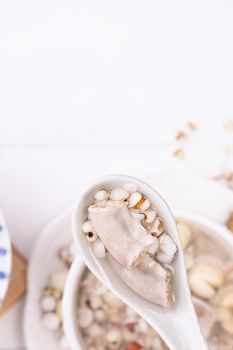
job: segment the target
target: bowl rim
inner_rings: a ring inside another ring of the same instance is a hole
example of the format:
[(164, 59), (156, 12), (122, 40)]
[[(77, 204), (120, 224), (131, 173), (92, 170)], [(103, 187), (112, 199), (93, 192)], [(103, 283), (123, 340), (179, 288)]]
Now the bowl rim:
[(0, 273), (1, 271), (3, 277), (0, 281), (0, 308), (4, 301), (9, 287), (11, 273), (12, 271), (12, 248), (11, 244), (10, 235), (2, 212), (0, 209), (0, 224), (1, 230), (0, 234), (1, 236), (1, 244), (0, 248), (3, 248), (4, 253), (1, 257), (1, 253), (0, 256), (0, 262), (1, 264), (0, 269)]
[[(86, 268), (85, 264), (80, 257), (76, 257), (72, 265), (68, 275), (67, 281), (64, 292), (62, 304), (63, 319), (64, 331), (70, 345), (71, 349), (82, 350), (85, 348), (83, 342), (81, 334), (78, 328), (76, 318), (75, 320), (76, 312), (76, 305), (79, 288), (79, 284), (82, 276)], [(233, 247), (233, 234), (222, 224), (216, 222), (202, 215), (198, 214), (188, 211), (174, 210), (173, 215), (176, 221), (179, 220), (190, 221), (190, 225), (193, 222), (205, 228), (207, 232), (212, 232)]]

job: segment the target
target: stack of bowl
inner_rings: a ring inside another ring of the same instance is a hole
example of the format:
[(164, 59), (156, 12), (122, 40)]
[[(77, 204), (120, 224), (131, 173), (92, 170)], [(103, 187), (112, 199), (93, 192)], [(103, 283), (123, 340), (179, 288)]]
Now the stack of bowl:
[(0, 213), (0, 309), (3, 302), (4, 300), (6, 295), (9, 283), (10, 276), (12, 264), (12, 257), (10, 240), (9, 233), (6, 226), (4, 218), (1, 212)]

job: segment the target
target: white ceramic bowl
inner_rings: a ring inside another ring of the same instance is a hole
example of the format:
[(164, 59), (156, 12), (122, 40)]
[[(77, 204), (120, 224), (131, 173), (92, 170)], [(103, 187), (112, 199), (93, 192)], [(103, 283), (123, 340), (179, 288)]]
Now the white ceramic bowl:
[(12, 264), (12, 256), (10, 240), (9, 233), (6, 226), (2, 213), (0, 211), (0, 307), (3, 302), (7, 292), (11, 272)]
[[(64, 293), (63, 302), (63, 307), (64, 329), (66, 335), (69, 343), (72, 349), (77, 350), (81, 349), (84, 350), (85, 348), (80, 331), (78, 326), (77, 319), (77, 301), (79, 289), (79, 284), (83, 274), (85, 267), (81, 259), (78, 256), (75, 260), (70, 270), (67, 282)], [(221, 240), (221, 242), (225, 242), (226, 246), (233, 248), (233, 236), (225, 227), (199, 215), (180, 211), (174, 213), (175, 219), (180, 220), (185, 222), (191, 226), (197, 229), (201, 229), (212, 236), (217, 240)]]

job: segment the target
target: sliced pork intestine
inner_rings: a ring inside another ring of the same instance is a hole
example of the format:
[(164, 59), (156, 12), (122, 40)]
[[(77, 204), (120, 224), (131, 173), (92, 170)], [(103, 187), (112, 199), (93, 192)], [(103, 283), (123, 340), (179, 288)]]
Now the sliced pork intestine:
[(148, 255), (145, 256), (142, 262), (139, 263), (138, 266), (130, 270), (120, 264), (108, 253), (108, 258), (112, 266), (115, 271), (126, 285), (127, 285), (132, 289), (138, 294), (147, 300), (163, 307), (167, 307), (171, 304), (172, 298), (171, 280), (172, 276), (171, 272), (169, 270), (162, 266)]
[(226, 332), (221, 329), (221, 327), (218, 322), (216, 322), (213, 327), (210, 335), (208, 341), (209, 348), (212, 350), (232, 350), (233, 347), (231, 346), (233, 345), (232, 341), (232, 337), (229, 337), (226, 333)]
[(131, 215), (127, 206), (127, 203), (118, 201), (106, 200), (104, 201), (96, 202), (88, 208), (88, 216), (92, 224), (95, 231), (103, 243), (110, 254), (122, 265), (128, 268), (136, 267), (142, 260), (145, 255), (149, 250), (153, 242), (153, 238), (142, 225), (141, 223), (136, 221)]

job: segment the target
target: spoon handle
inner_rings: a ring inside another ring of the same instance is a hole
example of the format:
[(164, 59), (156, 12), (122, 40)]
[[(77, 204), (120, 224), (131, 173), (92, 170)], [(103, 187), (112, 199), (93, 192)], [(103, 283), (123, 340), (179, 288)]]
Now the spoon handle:
[(191, 324), (190, 320), (184, 323), (182, 319), (176, 319), (171, 322), (167, 327), (166, 332), (164, 339), (171, 350), (208, 350), (209, 348), (199, 328), (195, 324)]
[(149, 311), (142, 314), (147, 321), (160, 335), (168, 346), (170, 350), (209, 350), (207, 343), (200, 329), (196, 316), (192, 310), (173, 315), (171, 314), (166, 316), (166, 318), (156, 315), (155, 315)]

